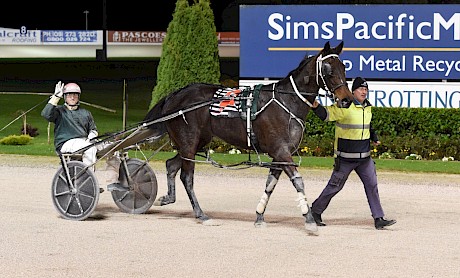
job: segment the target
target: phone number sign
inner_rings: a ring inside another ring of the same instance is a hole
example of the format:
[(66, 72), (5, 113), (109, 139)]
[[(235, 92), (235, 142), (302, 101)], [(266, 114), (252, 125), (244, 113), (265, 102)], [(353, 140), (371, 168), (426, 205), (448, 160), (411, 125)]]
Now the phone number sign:
[(80, 44), (98, 44), (102, 42), (101, 35), (98, 34), (98, 31), (73, 30), (72, 30), (42, 30), (42, 43), (55, 43), (60, 44), (64, 43), (69, 44), (75, 43)]

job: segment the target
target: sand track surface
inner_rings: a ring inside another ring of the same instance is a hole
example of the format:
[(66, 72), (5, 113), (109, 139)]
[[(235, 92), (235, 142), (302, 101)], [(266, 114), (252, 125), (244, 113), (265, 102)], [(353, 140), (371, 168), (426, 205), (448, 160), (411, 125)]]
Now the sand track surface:
[[(134, 215), (121, 212), (113, 201), (110, 192), (102, 193), (94, 213), (85, 221), (72, 221), (61, 218), (53, 207), (51, 196), (51, 181), (59, 165), (58, 158), (35, 157), (12, 155), (0, 155), (0, 277), (319, 277), (460, 277), (460, 241), (458, 235), (460, 231), (460, 175), (415, 174), (396, 172), (378, 172), (380, 196), (387, 217), (397, 219), (397, 223), (386, 230), (377, 231), (374, 227), (362, 184), (353, 173), (344, 189), (335, 197), (323, 215), (327, 227), (319, 227), (319, 236), (308, 236), (303, 227), (304, 220), (296, 203), (297, 194), (286, 176), (282, 175), (265, 213), (267, 228), (254, 228), (256, 206), (263, 192), (268, 171), (261, 168), (242, 170), (225, 170), (198, 164), (195, 176), (195, 190), (202, 209), (221, 226), (205, 226), (196, 221), (184, 189), (177, 177), (177, 203), (161, 207), (152, 206), (145, 214)], [(301, 169), (309, 205), (319, 195), (331, 174), (329, 170)], [(158, 197), (167, 192), (164, 164), (150, 163), (158, 180)], [(102, 188), (106, 187), (104, 165), (98, 165), (95, 173)]]

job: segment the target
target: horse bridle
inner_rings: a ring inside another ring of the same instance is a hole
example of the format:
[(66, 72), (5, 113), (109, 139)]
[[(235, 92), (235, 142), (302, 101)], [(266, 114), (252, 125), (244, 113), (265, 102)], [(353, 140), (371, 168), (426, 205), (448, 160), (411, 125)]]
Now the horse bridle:
[[(326, 59), (331, 58), (335, 58), (339, 59), (339, 56), (336, 54), (330, 54), (323, 57), (322, 54), (317, 57), (316, 62), (316, 84), (321, 88), (326, 91), (326, 96), (330, 98), (331, 100), (335, 101), (335, 96), (334, 91), (343, 86), (347, 86), (346, 80), (342, 83), (338, 84), (331, 89), (328, 87), (326, 80), (331, 74), (327, 72), (325, 74), (323, 71), (323, 63)], [(305, 98), (298, 90), (292, 75), (290, 75), (289, 78), (294, 91), (299, 98), (305, 103), (312, 108), (312, 103)], [(308, 76), (305, 80), (305, 83), (308, 84)], [(320, 77), (323, 85), (322, 87), (319, 81)], [(325, 63), (328, 65), (330, 64)]]
[[(331, 58), (335, 58), (339, 59), (339, 55), (335, 54), (330, 54), (323, 57), (321, 53), (316, 60), (316, 82), (318, 86), (319, 86), (326, 91), (326, 96), (327, 96), (333, 100), (335, 100), (335, 96), (334, 92), (339, 88), (343, 86), (348, 86), (345, 80), (343, 82), (338, 84), (331, 89), (328, 85), (326, 81), (330, 75), (330, 73), (326, 72), (325, 74), (323, 71), (323, 63), (326, 59)], [(319, 78), (321, 78), (321, 80), (324, 86), (321, 86), (319, 82)], [(330, 64), (325, 63), (328, 65)]]

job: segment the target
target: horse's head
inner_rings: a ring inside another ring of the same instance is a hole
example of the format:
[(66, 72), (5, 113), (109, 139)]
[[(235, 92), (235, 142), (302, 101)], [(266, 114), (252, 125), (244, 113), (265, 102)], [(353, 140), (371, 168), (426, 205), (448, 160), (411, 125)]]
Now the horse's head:
[[(351, 91), (349, 89), (346, 80), (345, 66), (339, 58), (339, 56), (342, 51), (344, 42), (342, 41), (339, 45), (332, 49), (328, 41), (324, 47), (315, 58), (316, 58), (316, 83), (327, 92), (332, 99), (336, 100), (341, 100), (347, 98), (351, 100), (354, 98)], [(339, 105), (342, 102), (338, 101)]]

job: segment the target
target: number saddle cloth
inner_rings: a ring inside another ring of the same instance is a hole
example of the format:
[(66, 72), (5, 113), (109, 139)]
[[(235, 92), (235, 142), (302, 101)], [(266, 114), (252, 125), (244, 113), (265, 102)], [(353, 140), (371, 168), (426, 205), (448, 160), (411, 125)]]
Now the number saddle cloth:
[(259, 97), (260, 89), (262, 85), (260, 84), (254, 87), (254, 90), (252, 90), (248, 87), (240, 88), (225, 88), (217, 90), (214, 94), (213, 97), (214, 102), (210, 106), (210, 112), (212, 116), (221, 117), (233, 118), (240, 117), (244, 120), (246, 120), (248, 116), (248, 108), (249, 110), (250, 120), (254, 120), (256, 116), (257, 108), (257, 101)]

